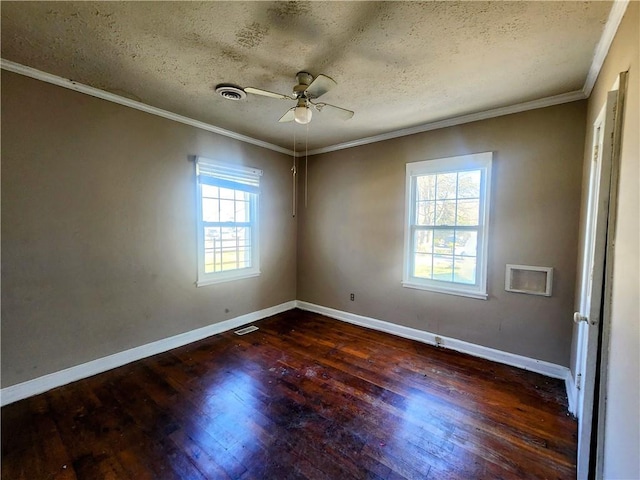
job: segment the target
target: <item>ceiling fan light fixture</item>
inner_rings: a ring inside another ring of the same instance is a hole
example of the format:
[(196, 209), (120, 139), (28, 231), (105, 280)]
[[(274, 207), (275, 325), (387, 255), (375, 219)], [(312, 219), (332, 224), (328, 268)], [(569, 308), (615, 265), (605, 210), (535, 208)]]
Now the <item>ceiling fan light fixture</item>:
[(343, 120), (347, 120), (353, 117), (354, 113), (353, 111), (325, 103), (315, 103), (312, 101), (323, 95), (338, 84), (333, 79), (323, 74), (319, 74), (315, 78), (307, 72), (301, 71), (296, 76), (298, 84), (294, 86), (292, 95), (286, 95), (257, 88), (251, 87), (244, 87), (243, 93), (251, 94), (289, 101), (292, 100), (297, 100), (297, 105), (288, 109), (277, 122), (282, 123), (290, 122), (294, 121), (299, 124), (305, 125), (309, 124), (312, 118), (312, 112), (311, 105), (320, 112), (326, 109), (332, 116), (336, 116)]
[(294, 119), (296, 123), (303, 124), (307, 124), (311, 121), (312, 115), (312, 110), (306, 106), (296, 106), (294, 112)]

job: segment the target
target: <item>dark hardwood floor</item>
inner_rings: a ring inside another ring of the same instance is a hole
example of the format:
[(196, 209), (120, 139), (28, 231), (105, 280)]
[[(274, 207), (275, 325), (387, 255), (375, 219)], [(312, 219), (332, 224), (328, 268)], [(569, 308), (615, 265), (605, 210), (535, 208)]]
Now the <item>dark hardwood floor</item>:
[(2, 479), (328, 479), (575, 479), (577, 424), (568, 414), (563, 382), (533, 373), (336, 321), (316, 314), (295, 310), (255, 323), (261, 329), (241, 337), (230, 332), (161, 354), (2, 408)]

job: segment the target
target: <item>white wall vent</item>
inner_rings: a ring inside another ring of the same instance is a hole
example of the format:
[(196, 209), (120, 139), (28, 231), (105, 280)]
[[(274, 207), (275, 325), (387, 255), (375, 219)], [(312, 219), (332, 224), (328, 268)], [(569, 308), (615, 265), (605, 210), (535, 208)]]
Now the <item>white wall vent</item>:
[(252, 325), (241, 329), (234, 332), (237, 335), (244, 335), (251, 332), (258, 330), (258, 327)]
[(520, 265), (507, 264), (505, 276), (505, 290), (511, 292), (547, 296), (551, 296), (552, 292), (553, 276), (553, 267), (544, 267)]

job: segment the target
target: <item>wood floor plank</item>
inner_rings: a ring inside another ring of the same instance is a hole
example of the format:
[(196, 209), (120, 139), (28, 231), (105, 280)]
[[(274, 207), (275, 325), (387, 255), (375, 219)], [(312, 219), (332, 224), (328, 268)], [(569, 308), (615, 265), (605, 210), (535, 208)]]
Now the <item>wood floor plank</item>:
[(257, 322), (259, 330), (243, 336), (228, 332), (2, 407), (2, 480), (27, 479), (218, 479), (222, 480), (281, 479), (321, 480), (348, 479), (575, 479), (577, 424), (568, 414), (563, 382), (529, 372), (334, 320), (313, 313), (294, 310)]

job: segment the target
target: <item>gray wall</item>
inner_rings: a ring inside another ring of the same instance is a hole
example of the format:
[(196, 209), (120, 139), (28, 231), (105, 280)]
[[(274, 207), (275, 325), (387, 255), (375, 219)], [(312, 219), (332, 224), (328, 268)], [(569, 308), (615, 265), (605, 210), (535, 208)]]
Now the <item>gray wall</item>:
[[(296, 227), (291, 215), (290, 160), (287, 156), (38, 81), (2, 71), (2, 383), (5, 387), (136, 346), (296, 299)], [(261, 277), (196, 288), (196, 242), (194, 165), (187, 156), (196, 154), (262, 168), (261, 225)]]
[[(309, 159), (308, 206), (301, 205), (298, 226), (298, 299), (566, 366), (569, 362), (577, 254), (586, 102), (581, 101), (424, 133), (316, 156)], [(405, 163), (484, 151), (494, 151), (488, 282), (490, 297), (487, 301), (404, 288), (400, 284), (402, 278)], [(549, 298), (504, 292), (505, 267), (507, 263), (554, 267), (553, 296)], [(355, 302), (348, 300), (351, 292), (355, 293)]]
[[(292, 300), (296, 298), (563, 365), (569, 363), (586, 102), (578, 102), (415, 135), (309, 158), (308, 207), (301, 202), (297, 220), (290, 217), (290, 157), (14, 74), (2, 72), (2, 387), (14, 384), (176, 334)], [(494, 156), (488, 301), (432, 293), (401, 287), (404, 204), (404, 174), (406, 162), (491, 150)], [(265, 169), (261, 202), (262, 272), (261, 277), (200, 288), (194, 287), (196, 264), (194, 166), (186, 157), (197, 154)], [(504, 264), (509, 262), (555, 267), (554, 297), (546, 298), (504, 292)], [(352, 291), (357, 301), (348, 301)]]
[[(620, 163), (620, 173), (613, 267), (612, 317), (609, 324), (610, 334), (606, 416), (605, 420), (604, 479), (640, 479), (640, 244), (640, 147), (639, 143), (640, 129), (640, 58), (639, 17), (640, 3), (631, 1), (629, 5), (588, 102), (584, 164), (590, 163), (593, 124), (606, 101), (606, 96), (621, 71), (629, 71), (628, 86), (624, 117)], [(581, 232), (585, 230), (586, 204), (588, 185), (587, 170), (585, 166), (583, 213), (581, 224)]]

